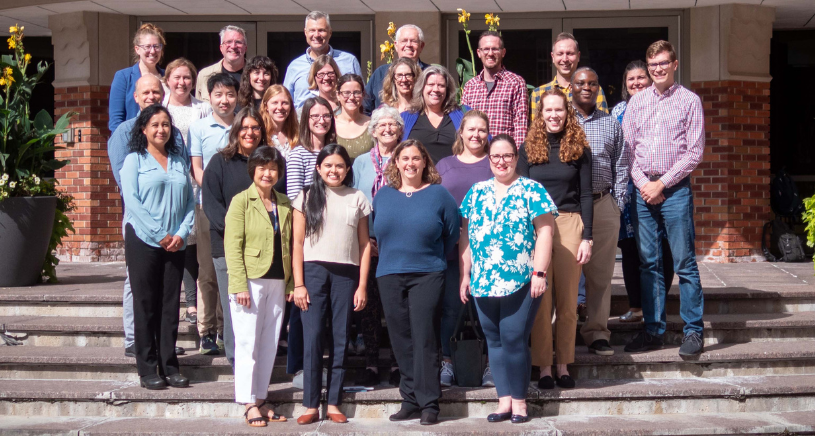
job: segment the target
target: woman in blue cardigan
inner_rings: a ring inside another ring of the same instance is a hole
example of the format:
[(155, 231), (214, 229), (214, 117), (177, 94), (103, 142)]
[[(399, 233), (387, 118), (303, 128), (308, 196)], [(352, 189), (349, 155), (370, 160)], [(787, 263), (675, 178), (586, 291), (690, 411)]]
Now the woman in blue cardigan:
[(438, 163), (442, 158), (453, 155), (452, 148), (464, 114), (468, 108), (460, 106), (456, 100), (456, 85), (453, 78), (446, 68), (436, 65), (431, 65), (424, 70), (417, 81), (413, 91), (412, 109), (401, 114), (405, 124), (403, 140), (412, 139), (420, 141), (426, 149), (434, 163)]
[(136, 63), (132, 66), (116, 72), (111, 85), (109, 104), (109, 129), (112, 134), (121, 123), (138, 115), (140, 109), (133, 96), (135, 91), (136, 81), (144, 74), (153, 74), (160, 78), (164, 76), (164, 70), (157, 67), (163, 56), (163, 49), (166, 43), (162, 29), (150, 23), (145, 23), (137, 31), (133, 40)]

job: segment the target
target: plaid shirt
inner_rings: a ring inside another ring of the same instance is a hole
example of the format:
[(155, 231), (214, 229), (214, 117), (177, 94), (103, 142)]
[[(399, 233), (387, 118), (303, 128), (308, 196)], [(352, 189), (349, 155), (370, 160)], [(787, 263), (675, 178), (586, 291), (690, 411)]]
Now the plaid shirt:
[(578, 121), (584, 130), (592, 152), (592, 189), (594, 193), (604, 192), (607, 188), (613, 195), (619, 207), (623, 209), (628, 200), (626, 194), (631, 154), (625, 144), (622, 128), (615, 118), (607, 113), (595, 109), (589, 116), (585, 117), (575, 108)]
[[(552, 81), (537, 88), (531, 93), (531, 119), (534, 119), (537, 111), (537, 107), (543, 93), (555, 87), (563, 91), (569, 101), (572, 102), (572, 93), (571, 84), (567, 87), (563, 87), (558, 84), (557, 77), (555, 77)], [(600, 87), (597, 98), (597, 109), (607, 113), (609, 112), (605, 95), (602, 87)]]
[(528, 108), (526, 82), (522, 77), (503, 68), (494, 76), (495, 82), (493, 89), (489, 92), (484, 78), (484, 70), (464, 85), (461, 103), (475, 109), (485, 112), (488, 116), (491, 135), (508, 134), (512, 136), (518, 146), (525, 140), (527, 129), (527, 118)]
[(691, 174), (701, 160), (704, 150), (704, 115), (701, 100), (696, 94), (676, 83), (661, 95), (654, 85), (634, 95), (628, 103), (623, 123), (623, 128), (628, 146), (634, 155), (631, 176), (637, 188), (641, 188), (648, 182), (651, 175), (659, 175), (661, 180), (666, 187), (671, 187)]

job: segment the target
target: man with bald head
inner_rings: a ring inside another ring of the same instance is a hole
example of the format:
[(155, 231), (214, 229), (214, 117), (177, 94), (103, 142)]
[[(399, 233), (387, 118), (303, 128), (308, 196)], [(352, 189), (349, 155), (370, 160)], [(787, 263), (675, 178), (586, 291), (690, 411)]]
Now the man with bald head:
[[(421, 53), (425, 45), (423, 32), (418, 26), (411, 24), (402, 25), (396, 32), (395, 37), (395, 49), (397, 53), (396, 59), (404, 57), (416, 61), (422, 71), (429, 65), (420, 60)], [(382, 104), (380, 96), (380, 92), (382, 88), (384, 79), (387, 74), (390, 64), (384, 64), (377, 68), (372, 74), (365, 88), (364, 110), (368, 115), (376, 108)]]
[(590, 260), (583, 268), (588, 316), (580, 331), (589, 351), (599, 355), (609, 356), (615, 353), (609, 344), (610, 334), (607, 324), (610, 312), (611, 284), (614, 268), (620, 223), (620, 214), (628, 199), (626, 195), (630, 164), (630, 151), (625, 146), (622, 128), (615, 118), (597, 106), (597, 100), (600, 89), (598, 74), (590, 67), (579, 67), (571, 77), (572, 103), (579, 123), (585, 132), (592, 154), (592, 180), (593, 202), (592, 255)]
[[(132, 130), (138, 117), (134, 117), (121, 123), (112, 134), (108, 142), (108, 154), (114, 178), (121, 194), (121, 182), (119, 172), (129, 151), (129, 144)], [(147, 74), (139, 78), (135, 87), (134, 98), (141, 111), (153, 104), (161, 104), (164, 95), (164, 91), (160, 79), (156, 76)], [(123, 322), (125, 334), (125, 356), (134, 357), (134, 318), (132, 293), (128, 276), (125, 282), (123, 296)], [(189, 162), (189, 155), (180, 131), (174, 127), (173, 132), (176, 144), (181, 144), (181, 152), (185, 159)], [(177, 348), (175, 353), (183, 354), (185, 350)], [(123, 213), (123, 227), (124, 225), (124, 201), (122, 201)]]

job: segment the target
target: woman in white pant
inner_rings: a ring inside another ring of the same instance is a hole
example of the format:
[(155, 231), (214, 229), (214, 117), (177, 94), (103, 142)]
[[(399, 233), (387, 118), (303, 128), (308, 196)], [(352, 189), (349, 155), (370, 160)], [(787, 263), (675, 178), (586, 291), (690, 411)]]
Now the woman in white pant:
[(224, 246), (229, 278), (230, 308), (235, 339), (235, 401), (246, 406), (245, 418), (248, 425), (254, 427), (265, 427), (266, 423), (287, 421), (285, 417), (278, 416), (265, 401), (283, 321), (286, 294), (293, 292), (291, 261), (292, 212), (291, 204), (286, 195), (277, 192), (272, 188), (285, 171), (285, 164), (281, 153), (273, 147), (261, 146), (254, 151), (249, 158), (247, 167), (254, 184), (233, 198), (226, 216)]

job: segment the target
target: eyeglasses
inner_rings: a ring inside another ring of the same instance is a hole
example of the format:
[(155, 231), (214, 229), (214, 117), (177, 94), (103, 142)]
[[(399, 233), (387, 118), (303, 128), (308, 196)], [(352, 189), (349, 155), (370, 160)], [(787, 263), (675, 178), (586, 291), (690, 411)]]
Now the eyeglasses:
[(407, 39), (400, 39), (397, 43), (404, 44), (419, 45), (420, 43), (420, 41), (419, 40)]
[(357, 98), (362, 96), (364, 92), (360, 91), (340, 91), (339, 93), (342, 97), (346, 98), (355, 97)]
[(153, 45), (136, 45), (143, 50), (148, 52), (151, 50), (157, 51), (161, 51), (164, 45), (160, 44), (155, 44)]
[(502, 49), (500, 48), (487, 47), (483, 48), (478, 48), (477, 50), (482, 52), (489, 53), (493, 52), (497, 53), (501, 51)]
[(334, 72), (320, 72), (322, 73), (318, 73), (314, 76), (318, 79), (322, 79), (327, 78), (331, 79), (336, 77), (336, 73)]
[(416, 76), (415, 75), (414, 73), (403, 73), (398, 74), (395, 74), (395, 78), (401, 80), (412, 79)]
[(651, 70), (656, 70), (658, 66), (659, 67), (663, 69), (665, 69), (674, 62), (672, 61), (661, 61), (663, 62), (653, 63), (648, 63), (647, 65), (650, 71)]
[(392, 128), (397, 128), (400, 126), (396, 123), (388, 122), (390, 123), (380, 123), (375, 126), (379, 129)]
[(514, 159), (516, 155), (515, 154), (511, 154), (507, 154), (498, 155), (498, 154), (493, 155), (489, 155), (489, 159), (493, 164), (497, 164), (502, 161), (506, 162), (510, 162)]
[(333, 116), (330, 114), (315, 114), (311, 115), (308, 116), (311, 120), (316, 122), (322, 120), (328, 120), (332, 119)]
[(600, 86), (598, 82), (588, 82), (578, 81), (573, 84), (577, 88), (597, 88)]
[(227, 45), (225, 46), (233, 45), (237, 47), (241, 47), (246, 45), (246, 43), (244, 41), (240, 40), (228, 40), (230, 41), (226, 41), (222, 42), (222, 45)]
[(259, 126), (242, 126), (240, 129), (241, 134), (250, 130), (253, 132), (257, 133), (261, 131), (261, 127)]

